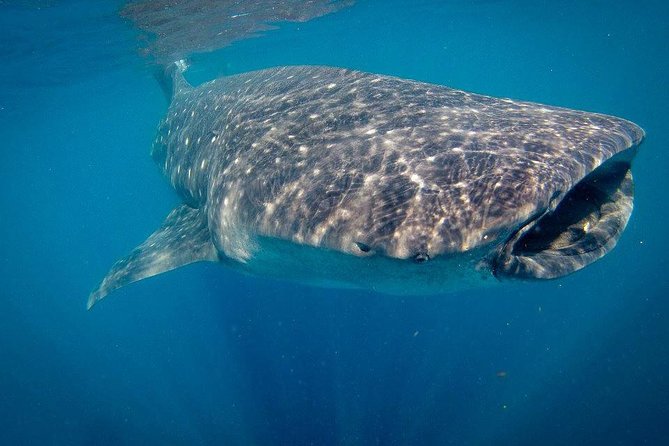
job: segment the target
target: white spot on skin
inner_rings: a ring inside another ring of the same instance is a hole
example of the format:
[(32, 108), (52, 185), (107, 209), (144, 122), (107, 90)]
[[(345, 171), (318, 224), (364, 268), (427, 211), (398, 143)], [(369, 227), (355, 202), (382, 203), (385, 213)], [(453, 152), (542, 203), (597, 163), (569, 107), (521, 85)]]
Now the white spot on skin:
[(370, 174), (364, 178), (364, 185), (367, 186), (374, 182), (378, 179), (378, 175), (376, 174)]
[(425, 184), (423, 178), (416, 174), (412, 174), (410, 178), (412, 182), (416, 183), (419, 187), (424, 187)]
[(336, 83), (332, 83), (327, 85), (327, 89), (331, 89), (336, 87)]

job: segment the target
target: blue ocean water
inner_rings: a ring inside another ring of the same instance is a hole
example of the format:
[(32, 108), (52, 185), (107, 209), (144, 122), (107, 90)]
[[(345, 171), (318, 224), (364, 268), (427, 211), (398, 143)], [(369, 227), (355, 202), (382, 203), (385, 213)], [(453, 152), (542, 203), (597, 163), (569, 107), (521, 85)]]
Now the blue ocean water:
[(148, 155), (156, 127), (168, 104), (137, 49), (136, 31), (116, 14), (123, 2), (97, 1), (0, 2), (0, 177), (3, 183), (0, 201), (0, 444), (137, 444), (314, 445), (669, 444), (669, 278), (667, 274), (669, 162), (667, 151), (669, 92), (669, 7), (664, 1), (532, 1), (528, 0), (358, 1), (354, 6), (304, 23), (285, 23), (262, 37), (244, 40), (218, 51), (193, 57), (189, 77), (193, 82), (264, 67), (292, 64), (325, 64), (395, 75), (477, 92), (618, 115), (640, 124), (648, 134), (634, 165), (636, 196), (633, 218), (615, 250), (600, 261), (567, 278), (549, 282), (509, 283), (492, 290), (407, 298), (357, 291), (325, 290), (241, 275), (218, 265), (196, 264), (122, 289), (88, 312), (85, 299), (113, 262), (146, 238), (179, 201)]

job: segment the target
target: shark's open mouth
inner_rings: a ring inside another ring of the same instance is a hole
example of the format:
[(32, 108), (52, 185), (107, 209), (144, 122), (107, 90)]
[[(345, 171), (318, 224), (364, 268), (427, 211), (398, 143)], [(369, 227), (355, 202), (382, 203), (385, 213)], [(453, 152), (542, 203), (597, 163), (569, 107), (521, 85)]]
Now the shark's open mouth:
[(613, 249), (625, 228), (633, 209), (633, 181), (629, 165), (636, 149), (629, 149), (608, 160), (575, 185), (564, 197), (552, 212), (547, 212), (528, 222), (512, 235), (493, 261), (493, 271), (496, 276), (524, 279), (548, 279), (557, 278), (578, 270), (600, 258)]

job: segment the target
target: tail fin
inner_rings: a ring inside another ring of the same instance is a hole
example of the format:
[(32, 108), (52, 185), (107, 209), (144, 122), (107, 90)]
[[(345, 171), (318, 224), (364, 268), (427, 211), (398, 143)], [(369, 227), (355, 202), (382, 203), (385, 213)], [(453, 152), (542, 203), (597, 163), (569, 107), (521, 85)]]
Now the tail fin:
[(182, 91), (192, 88), (184, 76), (185, 71), (188, 69), (188, 65), (185, 60), (182, 59), (174, 62), (166, 66), (157, 69), (155, 73), (156, 78), (164, 92), (167, 99), (169, 101), (177, 94)]

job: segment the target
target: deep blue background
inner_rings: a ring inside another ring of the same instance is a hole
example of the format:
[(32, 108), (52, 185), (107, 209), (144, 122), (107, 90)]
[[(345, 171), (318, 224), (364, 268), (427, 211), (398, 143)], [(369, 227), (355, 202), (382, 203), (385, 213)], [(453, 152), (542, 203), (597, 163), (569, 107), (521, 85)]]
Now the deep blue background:
[(297, 63), (336, 65), (428, 81), (473, 91), (619, 115), (639, 123), (648, 133), (634, 167), (637, 189), (634, 215), (617, 248), (603, 260), (567, 278), (544, 283), (505, 283), (497, 289), (408, 299), (371, 293), (316, 289), (240, 275), (217, 265), (194, 265), (120, 290), (87, 313), (86, 296), (114, 262), (151, 233), (178, 201), (148, 156), (156, 125), (167, 107), (161, 91), (136, 53), (135, 32), (115, 14), (119, 1), (58, 1), (36, 10), (34, 2), (0, 2), (0, 406), (0, 444), (236, 444), (240, 445), (335, 444), (669, 444), (669, 280), (667, 276), (669, 157), (666, 151), (669, 129), (669, 7), (662, 1), (418, 1), (414, 2), (360, 1), (355, 7), (305, 23), (287, 24), (261, 38), (243, 41), (213, 54), (195, 56), (189, 76), (195, 82), (250, 69)]

